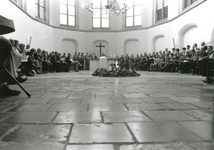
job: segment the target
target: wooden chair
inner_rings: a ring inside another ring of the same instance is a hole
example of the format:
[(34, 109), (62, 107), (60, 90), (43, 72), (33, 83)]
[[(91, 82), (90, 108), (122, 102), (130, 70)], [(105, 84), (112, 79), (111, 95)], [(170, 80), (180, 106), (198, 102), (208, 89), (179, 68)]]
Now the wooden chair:
[(214, 77), (214, 59), (208, 59), (207, 62), (207, 82), (208, 84), (212, 83), (211, 78)]

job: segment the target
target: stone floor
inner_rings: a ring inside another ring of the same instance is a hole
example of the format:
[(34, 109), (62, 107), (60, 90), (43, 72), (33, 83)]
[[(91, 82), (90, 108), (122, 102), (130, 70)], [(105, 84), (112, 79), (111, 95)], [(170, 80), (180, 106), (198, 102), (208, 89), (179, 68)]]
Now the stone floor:
[[(23, 91), (20, 96), (14, 97), (0, 97), (0, 150), (175, 150), (214, 150), (214, 121), (213, 104), (214, 84), (209, 85), (202, 82), (203, 78), (201, 76), (185, 75), (177, 73), (169, 73), (141, 72), (141, 77), (125, 77), (119, 78), (97, 77), (93, 77), (89, 71), (80, 71), (82, 72), (58, 73), (39, 75), (34, 77), (30, 77), (26, 83), (22, 84), (31, 94), (31, 98), (28, 98)], [(21, 91), (16, 84), (10, 87)]]

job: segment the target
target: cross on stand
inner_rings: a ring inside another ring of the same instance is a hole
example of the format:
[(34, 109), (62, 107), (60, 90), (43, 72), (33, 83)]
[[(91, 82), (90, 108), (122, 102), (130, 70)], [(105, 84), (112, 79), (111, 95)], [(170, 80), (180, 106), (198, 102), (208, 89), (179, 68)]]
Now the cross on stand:
[(101, 55), (101, 48), (106, 46), (102, 46), (101, 42), (100, 45), (95, 46), (100, 48), (100, 57)]

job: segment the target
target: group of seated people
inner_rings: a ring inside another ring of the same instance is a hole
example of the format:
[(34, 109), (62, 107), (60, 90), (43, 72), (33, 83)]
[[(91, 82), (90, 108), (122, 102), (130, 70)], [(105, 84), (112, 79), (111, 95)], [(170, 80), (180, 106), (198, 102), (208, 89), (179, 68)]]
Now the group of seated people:
[[(15, 48), (13, 48), (18, 54), (16, 55), (20, 58), (21, 62), (21, 67), (19, 68), (22, 68), (23, 72), (26, 76), (32, 76), (35, 74), (41, 74), (51, 72), (68, 72), (70, 71), (72, 67), (77, 72), (84, 69), (89, 70), (89, 59), (94, 56), (89, 54), (88, 52), (85, 56), (84, 54), (79, 52), (74, 52), (76, 53), (72, 56), (69, 52), (68, 54), (64, 53), (62, 56), (60, 52), (48, 52), (39, 48), (38, 49), (30, 48), (27, 44), (26, 49), (24, 44), (19, 44), (17, 40), (15, 40), (14, 44), (11, 45)], [(14, 40), (9, 39), (12, 44), (13, 42)], [(84, 68), (83, 69), (85, 63), (86, 67)], [(20, 46), (15, 46), (18, 45)]]
[[(132, 56), (134, 55), (129, 56), (126, 53), (126, 56), (121, 55), (121, 58), (117, 57), (116, 59), (120, 68), (132, 69), (137, 70), (143, 70), (163, 72), (179, 72), (183, 74), (184, 73), (186, 74), (191, 73), (194, 75), (201, 75), (205, 76), (206, 72), (207, 63), (206, 62), (207, 58), (211, 58), (214, 59), (214, 50), (212, 45), (206, 45), (204, 41), (203, 43), (202, 41), (200, 49), (196, 44), (194, 44), (191, 49), (190, 45), (187, 45), (187, 47), (183, 47), (181, 51), (177, 48), (172, 48), (172, 52), (166, 48), (165, 51), (154, 52), (149, 54), (145, 53), (140, 55), (139, 57), (138, 53), (136, 57)], [(203, 81), (206, 82), (206, 80)]]
[[(97, 58), (94, 53), (92, 54), (87, 53), (86, 55), (74, 52), (73, 58), (70, 53), (61, 55), (61, 53), (56, 52), (52, 52), (48, 53), (48, 52), (44, 50), (32, 48), (28, 45), (26, 46), (17, 40), (9, 39), (9, 40), (2, 36), (0, 38), (0, 51), (1, 59), (2, 63), (0, 67), (0, 95), (8, 96), (12, 96), (17, 95), (21, 92), (13, 90), (8, 88), (8, 84), (15, 84), (14, 79), (10, 78), (4, 70), (2, 66), (5, 66), (17, 81), (21, 83), (26, 81), (28, 76), (33, 76), (36, 74), (41, 74), (51, 72), (69, 72), (72, 68), (76, 71), (85, 69), (89, 71), (89, 59), (95, 59)], [(7, 49), (9, 52), (7, 57), (2, 57), (6, 55)], [(86, 67), (83, 65), (86, 64)]]
[[(3, 37), (0, 37), (0, 46), (1, 60), (5, 60), (3, 64), (9, 71), (19, 82), (23, 82), (27, 80), (27, 76), (34, 76), (34, 74), (41, 74), (49, 72), (68, 72), (73, 66), (75, 71), (82, 69), (84, 65), (86, 65), (85, 69), (89, 71), (89, 59), (97, 59), (94, 53), (92, 54), (87, 53), (86, 55), (74, 52), (73, 58), (70, 53), (61, 55), (61, 53), (55, 52), (49, 52), (39, 49), (41, 48), (36, 49), (32, 48), (28, 45), (20, 44), (18, 40), (7, 39)], [(183, 48), (181, 52), (178, 48), (174, 48), (170, 52), (166, 47), (165, 51), (154, 52), (147, 55), (147, 53), (142, 54), (135, 57), (133, 55), (129, 56), (126, 53), (126, 56), (121, 55), (121, 57), (116, 56), (115, 61), (120, 69), (145, 70), (154, 71), (169, 72), (173, 72), (190, 73), (199, 75), (206, 76), (207, 70), (207, 62), (208, 58), (214, 59), (214, 50), (212, 45), (207, 45), (202, 41), (200, 49), (195, 43), (191, 49), (189, 45)], [(0, 65), (0, 95), (9, 96), (18, 95), (20, 92), (8, 88), (8, 84), (14, 84), (14, 80), (8, 77), (6, 77), (5, 72)], [(5, 55), (4, 50), (7, 49), (10, 51), (7, 58), (3, 58)], [(207, 83), (207, 79), (203, 81)], [(214, 80), (211, 79), (212, 83)]]

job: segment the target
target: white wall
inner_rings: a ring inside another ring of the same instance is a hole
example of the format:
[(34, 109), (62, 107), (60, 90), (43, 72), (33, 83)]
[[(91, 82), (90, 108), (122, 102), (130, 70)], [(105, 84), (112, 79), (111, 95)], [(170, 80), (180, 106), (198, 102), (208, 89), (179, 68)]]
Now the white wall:
[(76, 42), (71, 39), (63, 39), (62, 42), (62, 47), (61, 52), (63, 53), (67, 53), (65, 54), (70, 53), (72, 55), (74, 55), (75, 52), (77, 52), (77, 47)]
[(139, 41), (137, 40), (130, 40), (126, 42), (125, 47), (125, 54), (128, 54), (130, 56), (133, 54), (135, 56), (140, 53), (139, 45), (140, 45)]
[(14, 21), (15, 29), (16, 31), (12, 33), (5, 35), (5, 37), (18, 40), (25, 45), (29, 43), (29, 40), (31, 36), (32, 38), (31, 47), (38, 48), (40, 47), (41, 48), (45, 50), (53, 50), (54, 48), (54, 29), (51, 27), (47, 25), (45, 25), (32, 19), (24, 13), (8, 0), (1, 0), (0, 9), (0, 15), (1, 15), (9, 19), (11, 19)]
[[(79, 52), (91, 52), (95, 51), (94, 42), (99, 40), (104, 41), (108, 44), (108, 49), (106, 49), (107, 55), (113, 54), (120, 55), (125, 53), (126, 47), (126, 41), (135, 40), (139, 41), (139, 53), (152, 52), (155, 46), (159, 48), (158, 44), (153, 41), (154, 37), (158, 35), (163, 35), (165, 38), (161, 40), (162, 49), (166, 47), (170, 50), (173, 46), (172, 40), (174, 37), (177, 47), (184, 47), (188, 42), (191, 46), (194, 40), (200, 45), (200, 41), (210, 42), (214, 27), (214, 21), (213, 17), (214, 11), (213, 7), (214, 5), (214, 0), (208, 0), (188, 11), (182, 14), (180, 6), (182, 0), (175, 0), (175, 3), (169, 2), (169, 21), (158, 25), (154, 25), (153, 9), (154, 9), (152, 1), (143, 0), (144, 5), (142, 9), (143, 17), (141, 29), (133, 30), (127, 30), (123, 28), (124, 24), (124, 15), (116, 16), (111, 13), (110, 30), (105, 32), (95, 31), (92, 28), (92, 14), (83, 8), (79, 7), (78, 10), (79, 17), (78, 22), (78, 27), (74, 29), (61, 29), (59, 23), (59, 12), (58, 1), (51, 2), (49, 8), (50, 12), (50, 16), (49, 20), (50, 26), (35, 20), (35, 13), (33, 10), (33, 3), (27, 3), (27, 11), (30, 16), (27, 15), (11, 2), (8, 0), (1, 0), (0, 10), (0, 14), (5, 17), (14, 20), (16, 32), (5, 35), (8, 38), (18, 39), (21, 43), (27, 44), (31, 35), (32, 37), (32, 47), (43, 49), (49, 51), (57, 51), (62, 52), (62, 43), (63, 39), (71, 39), (76, 45), (76, 50)], [(189, 24), (195, 24), (197, 27), (197, 34), (195, 37), (195, 31), (187, 30), (184, 35), (179, 33)], [(190, 38), (194, 35), (194, 39)], [(180, 42), (185, 39), (185, 42)]]

